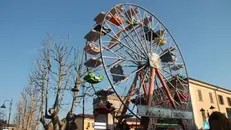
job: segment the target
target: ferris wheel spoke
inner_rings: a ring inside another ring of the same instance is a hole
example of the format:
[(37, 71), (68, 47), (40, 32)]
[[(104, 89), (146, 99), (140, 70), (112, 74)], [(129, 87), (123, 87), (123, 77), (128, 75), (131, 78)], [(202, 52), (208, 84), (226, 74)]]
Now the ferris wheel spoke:
[(141, 53), (147, 57), (148, 56), (147, 53), (143, 52), (142, 50), (131, 37), (126, 31), (126, 34), (135, 46), (136, 47), (140, 50)]
[[(131, 56), (134, 55), (136, 59), (141, 59), (139, 58), (135, 55), (134, 54), (130, 54), (126, 48), (125, 52), (126, 50), (127, 54)], [(130, 44), (126, 38), (123, 40), (127, 43), (128, 47), (133, 48)], [(140, 52), (138, 50), (135, 51)], [(121, 39), (121, 41), (122, 41), (122, 40)]]
[(118, 59), (117, 60), (110, 64), (106, 66), (109, 70), (110, 69), (115, 66), (121, 63), (122, 62), (124, 62), (122, 60)]
[[(121, 51), (117, 50), (114, 51), (110, 49), (106, 49), (108, 50), (114, 54), (115, 55), (119, 57), (115, 57), (121, 59), (126, 59), (132, 61), (132, 60), (134, 61), (138, 60), (136, 59), (129, 53), (128, 53), (125, 51), (129, 56), (127, 56), (127, 55), (122, 53)], [(110, 57), (109, 55), (108, 58)], [(122, 48), (121, 46), (120, 48)], [(122, 56), (124, 57), (121, 57)], [(131, 59), (130, 60), (130, 58), (131, 58)]]
[[(124, 24), (119, 25), (120, 27), (120, 28), (116, 26), (118, 28), (120, 29), (118, 30), (125, 30), (123, 31), (126, 35), (126, 37), (127, 35), (132, 42), (130, 43), (134, 43), (133, 44), (142, 54), (147, 56), (147, 54), (143, 51), (142, 50), (139, 46), (137, 46), (136, 42), (134, 42), (130, 35), (128, 33), (125, 27), (126, 26), (121, 26)], [(125, 17), (122, 12), (121, 15), (123, 15)]]
[[(123, 46), (120, 44), (119, 43), (120, 47), (119, 48), (114, 50), (113, 52), (110, 47), (107, 47), (104, 45), (103, 44), (104, 48), (106, 48), (106, 50), (111, 51), (113, 54), (119, 51), (120, 53), (121, 51), (124, 47), (125, 46)], [(133, 59), (138, 59), (136, 55), (132, 56), (131, 54), (126, 51), (127, 54)], [(105, 43), (109, 43), (112, 41), (102, 41), (103, 43), (107, 42)], [(119, 53), (123, 55), (125, 54)], [(118, 53), (117, 55), (119, 55)], [(130, 46), (129, 45), (129, 47), (130, 47)], [(126, 56), (125, 55), (125, 57), (126, 57)]]
[[(140, 36), (142, 35), (138, 35), (137, 30), (136, 32), (136, 28), (133, 28), (138, 26), (132, 26), (132, 30), (134, 30), (131, 32), (135, 32), (136, 36), (136, 38), (137, 38), (139, 42), (136, 43), (139, 44), (143, 50), (144, 50), (147, 55), (148, 53), (148, 51), (144, 48), (143, 43), (140, 39)], [(126, 17), (127, 15), (128, 17), (129, 13), (128, 15), (126, 11), (125, 13), (126, 16), (125, 17), (122, 13), (122, 15), (126, 18)], [(131, 9), (131, 11), (134, 11), (133, 8), (130, 7), (129, 9)], [(139, 19), (138, 21), (136, 22), (140, 21), (138, 22), (142, 22), (143, 21)], [(130, 21), (129, 19), (127, 19), (129, 22), (133, 22), (134, 21)], [(135, 16), (137, 15), (136, 13)], [(130, 19), (132, 20), (132, 18)], [(133, 17), (133, 16), (132, 15), (132, 17)], [(128, 35), (128, 34), (127, 33), (127, 35)]]
[[(129, 43), (129, 42), (127, 38), (124, 39), (124, 40), (130, 48), (137, 48), (133, 46)], [(138, 52), (140, 51), (136, 49), (137, 53)], [(140, 58), (140, 57), (139, 56), (139, 58)]]
[(147, 47), (144, 47), (143, 44), (145, 45), (143, 41), (142, 43), (142, 39), (141, 41), (140, 37), (141, 39), (140, 34), (139, 36), (137, 32), (134, 28), (133, 26), (132, 28), (135, 33), (137, 37), (139, 42), (137, 42), (141, 45), (142, 49), (144, 49), (146, 54), (148, 54), (148, 52)]
[[(121, 29), (126, 31), (124, 31), (126, 34), (126, 36), (130, 36), (129, 35), (126, 30), (124, 26), (121, 26), (120, 30)], [(138, 46), (139, 51), (143, 52), (142, 51), (142, 49), (146, 50), (144, 48), (140, 49), (139, 48)], [(134, 42), (131, 37), (129, 37), (132, 42), (134, 43)], [(119, 13), (121, 14), (126, 18), (127, 17), (123, 15), (123, 13)], [(137, 45), (135, 43), (134, 45), (137, 47)], [(127, 20), (128, 20), (128, 19), (127, 18)], [(134, 30), (134, 27), (133, 28)], [(138, 36), (138, 35), (137, 34), (137, 36)], [(138, 41), (138, 43), (139, 43), (139, 42)], [(142, 44), (141, 43), (141, 45), (142, 45)], [(146, 53), (147, 55), (147, 52)]]
[(125, 61), (128, 61), (140, 63), (146, 62), (146, 60), (139, 60), (127, 59), (126, 57), (122, 58), (124, 57), (117, 57), (107, 56), (103, 56), (104, 59), (117, 59)]
[[(175, 87), (171, 82), (172, 81), (168, 81), (167, 79), (165, 80), (169, 83), (167, 84), (170, 84), (171, 87), (178, 92), (179, 91), (184, 91), (185, 92), (185, 87), (183, 87), (184, 90), (181, 90), (183, 89), (178, 87), (177, 88), (177, 83)], [(178, 81), (180, 84), (180, 86), (184, 86), (179, 80)]]
[(170, 86), (168, 86), (169, 88), (171, 85), (172, 89), (176, 89), (176, 87), (170, 82), (168, 78), (166, 78), (166, 76), (160, 72), (160, 73), (162, 76), (164, 80), (165, 82), (166, 80), (166, 84), (167, 82)]
[(183, 85), (182, 81), (183, 82), (187, 84), (189, 83), (187, 82), (183, 79), (178, 76), (174, 75), (168, 71), (163, 69), (160, 69), (167, 73), (171, 75), (172, 77), (176, 77), (177, 81), (181, 83), (182, 87)]
[[(138, 59), (136, 55), (133, 55), (133, 56), (129, 53), (126, 51), (125, 51), (133, 60)], [(115, 54), (118, 50), (119, 51), (121, 50), (125, 47), (123, 46), (120, 44), (119, 43), (120, 47), (119, 48), (114, 50)]]
[[(132, 54), (131, 54), (127, 51), (129, 50), (127, 49), (125, 50), (127, 54), (131, 57), (132, 57), (135, 59), (142, 59), (137, 56), (133, 54)], [(130, 44), (128, 44), (127, 40), (125, 40), (127, 43), (128, 47), (131, 47)], [(132, 56), (133, 55), (134, 55), (134, 57)], [(122, 46), (121, 44), (120, 46)]]
[[(126, 45), (124, 43), (120, 42), (119, 44), (121, 44), (129, 50), (141, 57), (145, 59), (146, 59), (148, 58), (138, 53), (130, 48)], [(109, 34), (108, 35), (112, 38), (114, 37)], [(110, 49), (109, 48), (109, 50), (110, 50)]]
[[(135, 74), (144, 68), (146, 67), (144, 66), (140, 68), (131, 72), (131, 74), (130, 74), (124, 79), (113, 84), (114, 87), (116, 88), (117, 85), (126, 81), (133, 76), (135, 75), (133, 74)], [(107, 69), (107, 71), (108, 71), (108, 70)]]
[(120, 53), (117, 52), (117, 53), (111, 49), (107, 48), (106, 46), (102, 45), (104, 49), (109, 51), (110, 52), (114, 55), (118, 57), (116, 58), (123, 58), (119, 55), (123, 55), (121, 56), (126, 57), (124, 54)]
[[(144, 36), (145, 36), (145, 32), (144, 32), (144, 26), (146, 26), (152, 21), (149, 20), (150, 17), (147, 14), (145, 11), (143, 15), (144, 17), (142, 18), (140, 9), (138, 9), (139, 12), (138, 14), (140, 14), (140, 16), (143, 22), (144, 22), (144, 19), (147, 18), (148, 24), (147, 25), (145, 25), (145, 23), (143, 23), (142, 29), (141, 28), (142, 31)], [(147, 42), (147, 40), (144, 40), (146, 44), (145, 45), (146, 45), (146, 47), (149, 53), (151, 53), (152, 52), (152, 45), (151, 45), (151, 42), (150, 43)], [(146, 17), (145, 17), (146, 16)]]

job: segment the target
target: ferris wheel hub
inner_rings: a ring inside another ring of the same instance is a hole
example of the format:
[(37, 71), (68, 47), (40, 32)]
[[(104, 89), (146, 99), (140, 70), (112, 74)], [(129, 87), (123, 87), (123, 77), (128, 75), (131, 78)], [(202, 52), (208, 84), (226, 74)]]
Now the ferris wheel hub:
[(160, 68), (160, 62), (161, 64), (160, 56), (158, 54), (154, 53), (150, 53), (148, 54), (149, 58), (149, 63), (151, 67), (156, 68)]

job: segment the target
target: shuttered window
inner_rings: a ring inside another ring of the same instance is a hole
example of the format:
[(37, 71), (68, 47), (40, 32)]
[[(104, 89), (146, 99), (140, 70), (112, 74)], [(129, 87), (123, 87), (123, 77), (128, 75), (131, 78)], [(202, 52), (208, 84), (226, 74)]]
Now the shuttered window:
[(199, 101), (203, 101), (202, 94), (201, 90), (198, 90), (198, 93)]

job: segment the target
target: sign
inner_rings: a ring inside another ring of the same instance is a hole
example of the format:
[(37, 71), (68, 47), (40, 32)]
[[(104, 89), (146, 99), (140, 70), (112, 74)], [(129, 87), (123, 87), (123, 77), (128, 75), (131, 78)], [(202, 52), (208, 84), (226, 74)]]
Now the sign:
[(209, 122), (203, 122), (203, 129), (205, 130), (209, 130), (210, 129)]
[(94, 125), (94, 129), (97, 130), (105, 130), (106, 128), (106, 123), (102, 122), (95, 122)]
[(147, 117), (151, 117), (166, 118), (183, 119), (193, 119), (193, 113), (190, 111), (186, 111), (174, 109), (160, 108), (156, 107), (152, 107), (140, 105), (137, 106), (138, 110), (138, 115)]

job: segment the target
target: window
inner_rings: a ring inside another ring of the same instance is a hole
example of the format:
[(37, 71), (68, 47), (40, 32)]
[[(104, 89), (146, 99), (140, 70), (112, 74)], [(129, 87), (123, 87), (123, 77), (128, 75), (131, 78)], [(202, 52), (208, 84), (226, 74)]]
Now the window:
[(223, 105), (224, 103), (223, 97), (220, 95), (218, 95), (218, 99), (220, 104)]
[(92, 128), (94, 128), (94, 121), (92, 124)]
[(199, 101), (203, 101), (202, 97), (202, 93), (201, 90), (198, 90)]
[(227, 101), (229, 106), (231, 106), (231, 98), (229, 97), (227, 97)]
[(210, 103), (214, 103), (212, 95), (212, 93), (209, 93), (210, 101)]

